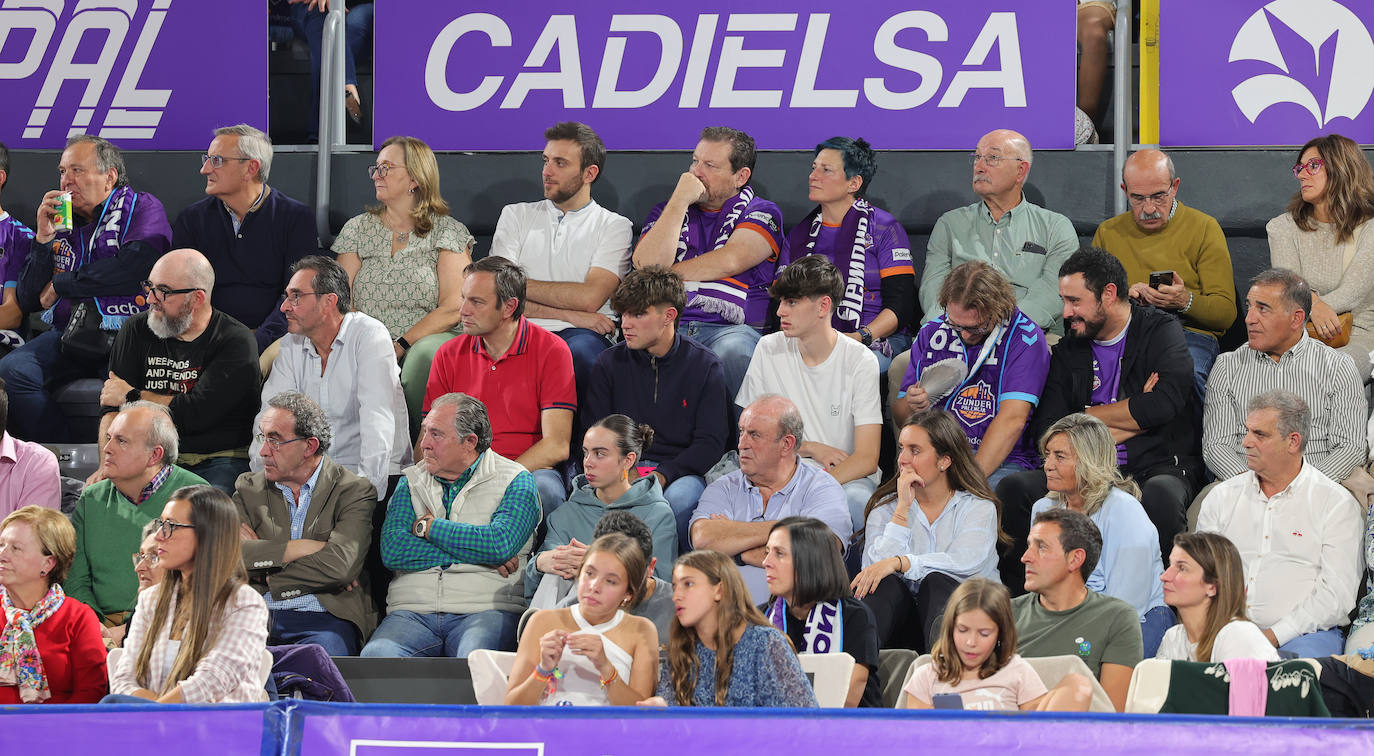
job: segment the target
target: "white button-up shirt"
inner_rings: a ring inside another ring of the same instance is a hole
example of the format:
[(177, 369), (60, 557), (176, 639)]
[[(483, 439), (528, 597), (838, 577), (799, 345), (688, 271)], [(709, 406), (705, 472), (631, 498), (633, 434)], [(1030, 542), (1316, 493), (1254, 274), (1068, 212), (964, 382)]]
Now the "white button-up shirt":
[[(282, 338), (280, 352), (262, 389), (262, 408), (254, 422), (255, 434), (266, 411), (268, 400), (281, 392), (296, 391), (304, 394), (325, 409), (334, 438), (326, 454), (340, 466), (371, 481), (381, 498), (387, 491), (388, 476), (396, 474), (413, 459), (408, 427), (409, 418), (399, 379), (399, 369), (387, 328), (373, 317), (356, 311), (345, 314), (325, 366), (311, 341), (303, 334), (288, 334)], [(257, 473), (264, 469), (256, 438), (250, 450), (251, 469)]]
[(1281, 646), (1300, 635), (1344, 625), (1355, 601), (1363, 566), (1361, 548), (1364, 520), (1362, 510), (1347, 490), (1305, 461), (1299, 473), (1287, 487), (1271, 496), (1263, 495), (1256, 472), (1248, 471), (1218, 484), (1204, 500), (1196, 529), (1224, 534), (1237, 546), (1243, 562), (1249, 616), (1259, 627), (1271, 629)]

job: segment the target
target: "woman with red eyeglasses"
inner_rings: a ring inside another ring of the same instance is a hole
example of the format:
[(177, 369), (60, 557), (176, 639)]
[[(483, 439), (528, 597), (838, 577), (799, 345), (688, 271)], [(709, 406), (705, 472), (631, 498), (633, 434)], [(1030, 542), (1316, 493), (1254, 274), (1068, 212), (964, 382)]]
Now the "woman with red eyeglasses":
[(1284, 213), (1266, 224), (1273, 267), (1292, 269), (1306, 280), (1313, 291), (1308, 333), (1351, 356), (1366, 383), (1371, 379), (1370, 351), (1374, 348), (1374, 228), (1367, 222), (1374, 217), (1374, 172), (1359, 146), (1347, 137), (1333, 134), (1312, 139), (1302, 148), (1293, 172), (1299, 186)]

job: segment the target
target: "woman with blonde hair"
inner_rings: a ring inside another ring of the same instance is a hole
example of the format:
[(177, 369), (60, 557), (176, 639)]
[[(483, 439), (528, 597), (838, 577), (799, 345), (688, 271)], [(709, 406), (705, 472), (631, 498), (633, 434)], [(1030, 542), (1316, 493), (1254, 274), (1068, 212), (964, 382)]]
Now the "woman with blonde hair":
[(646, 705), (769, 707), (817, 707), (816, 697), (787, 637), (773, 626), (750, 601), (750, 594), (733, 560), (718, 552), (698, 549), (678, 558), (673, 571), (673, 597), (676, 615), (672, 623), (667, 662), (661, 665), (656, 697), (639, 702)]
[(249, 586), (241, 555), (239, 512), (228, 496), (210, 486), (183, 487), (174, 492), (155, 523), (158, 563), (166, 571), (160, 584), (141, 592), (122, 655), (111, 681), (111, 694), (104, 701), (116, 703), (149, 701), (163, 703), (242, 703), (268, 700), (260, 677), (267, 637), (268, 610), (262, 596)]
[(1175, 537), (1169, 567), (1161, 577), (1165, 601), (1177, 611), (1180, 622), (1165, 633), (1154, 658), (1183, 661), (1222, 662), (1235, 658), (1257, 658), (1272, 662), (1279, 660), (1276, 649), (1254, 623), (1248, 620), (1242, 559), (1235, 545), (1224, 536), (1215, 532), (1180, 533)]
[(392, 337), (397, 360), (401, 362), (401, 380), (410, 412), (410, 429), (418, 429), (428, 372), (435, 352), (458, 328), (463, 272), (470, 263), (475, 240), (464, 224), (449, 216), (449, 206), (440, 193), (440, 177), (436, 158), (427, 144), (413, 137), (397, 136), (385, 140), (374, 165), (367, 167), (379, 203), (347, 221), (332, 246), (339, 264), (349, 274), (354, 308), (383, 322)]
[(1121, 599), (1134, 607), (1141, 619), (1145, 656), (1152, 656), (1164, 632), (1176, 622), (1165, 602), (1160, 579), (1163, 569), (1159, 551), (1157, 530), (1138, 499), (1140, 490), (1133, 480), (1121, 474), (1117, 465), (1117, 447), (1105, 423), (1085, 413), (1075, 413), (1060, 419), (1044, 432), (1040, 443), (1049, 494), (1033, 504), (1031, 518), (1052, 507), (1066, 507), (1088, 516), (1102, 533), (1102, 555), (1087, 581), (1088, 589)]
[(1314, 138), (1304, 145), (1292, 170), (1299, 186), (1284, 212), (1266, 224), (1272, 267), (1291, 270), (1306, 279), (1312, 291), (1309, 333), (1351, 356), (1366, 383), (1371, 375), (1370, 351), (1374, 348), (1374, 230), (1368, 223), (1374, 216), (1374, 172), (1359, 145), (1344, 136), (1333, 134)]
[(107, 692), (106, 650), (99, 621), (90, 606), (66, 596), (61, 585), (73, 563), (76, 547), (76, 533), (66, 518), (57, 510), (30, 505), (10, 513), (0, 524), (0, 648), (0, 705), (27, 703), (96, 703)]
[(651, 620), (627, 613), (638, 605), (644, 593), (648, 560), (640, 545), (627, 535), (615, 533), (599, 537), (588, 546), (577, 574), (577, 603), (566, 608), (538, 611), (525, 627), (511, 674), (505, 702), (511, 705), (632, 705), (652, 694), (656, 683), (658, 656), (658, 634)]

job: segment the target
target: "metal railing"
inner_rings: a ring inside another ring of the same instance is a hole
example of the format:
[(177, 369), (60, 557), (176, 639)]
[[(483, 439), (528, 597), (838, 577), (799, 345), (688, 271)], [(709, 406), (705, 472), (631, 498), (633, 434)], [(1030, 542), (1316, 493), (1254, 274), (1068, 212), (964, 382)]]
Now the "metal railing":
[(1115, 177), (1120, 176), (1133, 143), (1132, 33), (1133, 1), (1121, 0), (1118, 5), (1114, 38), (1114, 129), (1114, 169), (1113, 178), (1109, 185), (1115, 197), (1115, 212), (1119, 214), (1127, 211), (1127, 198), (1123, 192), (1115, 191)]
[(315, 200), (317, 233), (321, 244), (327, 246), (332, 239), (329, 223), (331, 165), (334, 148), (343, 146), (346, 142), (343, 95), (345, 79), (344, 65), (345, 55), (345, 0), (335, 0), (327, 14), (323, 28), (318, 129), (318, 150), (316, 170), (316, 195)]

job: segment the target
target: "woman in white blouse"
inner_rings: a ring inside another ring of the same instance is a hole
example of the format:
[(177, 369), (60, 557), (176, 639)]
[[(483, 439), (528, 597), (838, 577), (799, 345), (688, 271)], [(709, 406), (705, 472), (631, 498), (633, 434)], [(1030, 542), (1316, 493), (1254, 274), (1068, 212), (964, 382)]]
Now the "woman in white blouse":
[(111, 681), (110, 702), (211, 703), (261, 702), (268, 699), (260, 678), (268, 630), (268, 611), (263, 598), (248, 585), (240, 550), (240, 522), (237, 509), (228, 496), (210, 486), (186, 486), (174, 492), (155, 524), (158, 564), (166, 571), (160, 584), (141, 592), (121, 658)]
[(1273, 662), (1279, 659), (1276, 649), (1257, 626), (1247, 619), (1244, 577), (1240, 554), (1232, 542), (1220, 534), (1207, 532), (1179, 533), (1175, 538), (1168, 569), (1162, 575), (1165, 602), (1177, 611), (1180, 622), (1165, 633), (1154, 658), (1183, 661), (1222, 662), (1235, 658), (1257, 658)]
[(863, 569), (851, 583), (855, 598), (863, 599), (874, 612), (880, 648), (905, 647), (927, 652), (938, 634), (939, 622), (948, 598), (962, 581), (978, 576), (998, 580), (996, 544), (1010, 540), (1000, 528), (1000, 505), (975, 460), (959, 423), (941, 409), (914, 413), (899, 434), (898, 474), (878, 488), (865, 507), (865, 530), (855, 536), (856, 543), (864, 539)]

